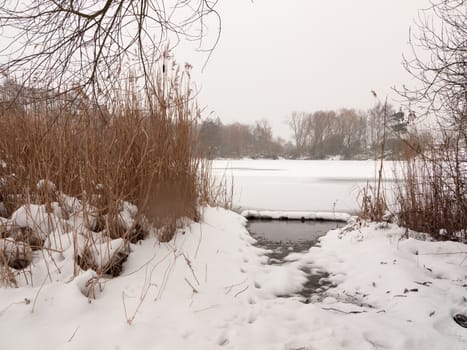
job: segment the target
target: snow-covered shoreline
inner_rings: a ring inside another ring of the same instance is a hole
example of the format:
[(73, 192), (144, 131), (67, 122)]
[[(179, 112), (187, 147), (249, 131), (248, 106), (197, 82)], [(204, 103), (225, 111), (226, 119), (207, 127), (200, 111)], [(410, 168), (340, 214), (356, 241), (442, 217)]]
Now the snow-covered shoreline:
[(315, 220), (332, 221), (347, 222), (351, 219), (351, 215), (347, 213), (337, 212), (325, 212), (303, 211), (282, 211), (260, 210), (243, 210), (240, 215), (248, 219), (262, 219), (285, 220), (299, 220), (303, 221), (308, 220)]
[[(467, 329), (461, 327), (452, 320), (455, 313), (467, 313), (467, 245), (453, 242), (429, 242), (405, 237), (405, 230), (393, 225), (363, 224), (331, 231), (320, 240), (320, 245), (302, 254), (291, 254), (284, 265), (268, 265), (264, 250), (257, 247), (245, 227), (246, 221), (242, 216), (222, 209), (205, 208), (202, 223), (191, 223), (179, 230), (172, 241), (162, 244), (152, 237), (131, 246), (131, 252), (120, 276), (112, 279), (96, 277), (89, 269), (73, 279), (72, 247), (54, 255), (55, 263), (45, 259), (36, 251), (31, 270), (33, 275), (46, 277), (35, 285), (0, 289), (0, 330), (3, 349), (84, 349), (88, 348), (109, 349), (343, 349), (465, 349), (467, 345)], [(297, 293), (306, 281), (305, 267), (326, 270), (335, 286), (322, 295), (312, 297), (312, 303), (304, 304), (299, 297), (277, 297)], [(82, 294), (90, 289), (95, 288), (96, 300), (90, 300)]]

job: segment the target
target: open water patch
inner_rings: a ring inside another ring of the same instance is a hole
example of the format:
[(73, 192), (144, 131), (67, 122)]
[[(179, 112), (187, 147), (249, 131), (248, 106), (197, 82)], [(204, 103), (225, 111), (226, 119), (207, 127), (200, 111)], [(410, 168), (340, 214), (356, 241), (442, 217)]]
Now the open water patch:
[[(269, 263), (272, 265), (280, 265), (290, 262), (285, 258), (292, 253), (304, 253), (317, 244), (320, 237), (324, 235), (329, 231), (338, 228), (343, 227), (346, 223), (335, 221), (315, 221), (277, 220), (249, 219), (247, 227), (250, 233), (257, 241), (257, 246), (268, 250)], [(301, 269), (307, 274), (307, 281), (298, 295), (303, 297), (306, 302), (314, 295), (323, 292), (333, 285), (328, 280), (329, 275), (324, 272), (315, 270), (312, 266), (306, 266)]]

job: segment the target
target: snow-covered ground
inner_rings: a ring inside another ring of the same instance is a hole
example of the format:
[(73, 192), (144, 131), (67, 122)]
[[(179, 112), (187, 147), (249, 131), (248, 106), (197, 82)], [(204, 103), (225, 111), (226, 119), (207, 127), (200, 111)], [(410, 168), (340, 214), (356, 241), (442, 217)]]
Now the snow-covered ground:
[[(321, 241), (321, 247), (315, 247), (302, 254), (291, 254), (284, 265), (268, 265), (263, 250), (257, 248), (245, 228), (245, 218), (222, 209), (205, 208), (202, 223), (192, 223), (178, 233), (173, 241), (162, 244), (151, 238), (131, 246), (131, 253), (121, 276), (111, 279), (97, 279), (90, 270), (73, 279), (70, 247), (62, 253), (53, 253), (54, 264), (36, 251), (32, 275), (49, 270), (45, 278), (35, 285), (0, 289), (0, 329), (1, 349), (300, 349), (467, 349), (467, 329), (457, 325), (453, 320), (454, 314), (467, 312), (467, 250), (464, 244), (450, 242), (430, 242), (403, 238), (404, 230), (391, 225), (355, 225), (353, 229), (331, 231)], [(277, 297), (296, 293), (306, 281), (304, 266), (327, 270), (336, 286), (306, 305), (297, 297)], [(91, 288), (95, 288), (97, 298), (91, 301), (84, 295)]]
[[(467, 245), (453, 242), (429, 242), (422, 236), (391, 224), (372, 224), (355, 221), (345, 228), (331, 231), (320, 239), (320, 245), (302, 253), (290, 253), (283, 264), (268, 264), (267, 252), (257, 246), (245, 227), (246, 219), (237, 213), (216, 208), (204, 208), (201, 222), (187, 222), (169, 243), (161, 243), (153, 236), (128, 247), (130, 252), (119, 277), (99, 277), (91, 270), (84, 271), (74, 264), (73, 256), (83, 249), (80, 232), (88, 232), (79, 201), (70, 197), (63, 197), (71, 215), (65, 220), (61, 217), (60, 208), (53, 206), (53, 212), (42, 210), (43, 206), (23, 207), (10, 218), (0, 220), (0, 225), (23, 225), (42, 232), (47, 250), (30, 252), (33, 258), (32, 264), (17, 276), (18, 288), (0, 288), (0, 349), (195, 349), (276, 349), (280, 350), (317, 349), (322, 350), (345, 349), (355, 350), (376, 349), (467, 350), (467, 330), (453, 321), (456, 315), (467, 315)], [(268, 209), (294, 210), (327, 209), (322, 207), (301, 207), (295, 203), (305, 203), (306, 191), (293, 200), (290, 191), (276, 189), (276, 195), (264, 200), (265, 187), (259, 185), (267, 175), (248, 186), (249, 197), (268, 204)], [(307, 281), (307, 271), (311, 270), (327, 271), (332, 287), (322, 293), (311, 295), (306, 299), (298, 294)], [(122, 250), (121, 239), (96, 245), (91, 254), (107, 261), (111, 253)], [(332, 170), (334, 165), (323, 162), (324, 175), (361, 179), (361, 167), (349, 166), (347, 170)], [(284, 171), (298, 189), (301, 180), (305, 184), (311, 170), (302, 171), (294, 165), (290, 170), (260, 170), (262, 174)], [(122, 208), (123, 223), (131, 222), (136, 208), (126, 203)], [(0, 249), (5, 249), (11, 242), (1, 238)], [(325, 202), (323, 192), (313, 196)], [(268, 164), (272, 167), (275, 161), (265, 161), (263, 168)], [(252, 170), (251, 180), (258, 170)], [(270, 184), (277, 180), (271, 175)], [(284, 160), (274, 165), (280, 167)]]
[[(239, 160), (217, 160), (213, 161), (214, 174), (219, 178), (234, 179), (234, 206), (241, 209), (279, 210), (341, 212), (356, 212), (359, 208), (356, 199), (368, 182), (373, 186), (379, 166), (379, 162), (371, 161), (308, 160), (264, 160), (243, 159)], [(384, 161), (384, 177), (387, 182), (386, 187), (390, 187), (398, 167), (397, 162)]]

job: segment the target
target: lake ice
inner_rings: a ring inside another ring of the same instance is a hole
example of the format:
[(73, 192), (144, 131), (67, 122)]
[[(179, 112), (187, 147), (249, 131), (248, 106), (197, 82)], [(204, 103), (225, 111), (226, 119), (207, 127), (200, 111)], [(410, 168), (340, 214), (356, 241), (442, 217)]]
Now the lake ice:
[[(359, 210), (359, 203), (358, 196), (367, 183), (373, 186), (379, 169), (379, 162), (370, 160), (366, 161), (310, 160), (264, 160), (242, 159), (240, 160), (213, 160), (213, 173), (218, 178), (226, 177), (230, 182), (233, 178), (234, 186), (234, 208), (241, 209), (291, 210), (298, 211), (338, 211), (354, 213)], [(385, 186), (389, 188), (394, 180), (398, 162), (384, 161), (384, 172)]]

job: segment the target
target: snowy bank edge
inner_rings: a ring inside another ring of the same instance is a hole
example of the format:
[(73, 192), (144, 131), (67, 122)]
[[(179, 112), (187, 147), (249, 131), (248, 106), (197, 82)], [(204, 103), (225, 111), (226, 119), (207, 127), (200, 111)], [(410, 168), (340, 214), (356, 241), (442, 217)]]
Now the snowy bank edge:
[(284, 220), (302, 220), (300, 221), (309, 220), (336, 221), (348, 222), (352, 217), (349, 213), (333, 212), (323, 212), (301, 211), (280, 211), (258, 210), (243, 210), (240, 215), (248, 219), (261, 219)]

